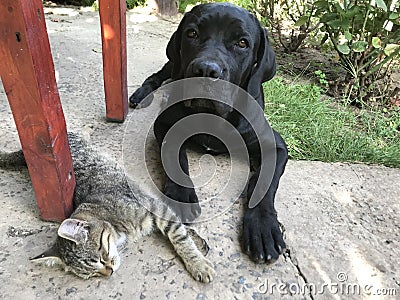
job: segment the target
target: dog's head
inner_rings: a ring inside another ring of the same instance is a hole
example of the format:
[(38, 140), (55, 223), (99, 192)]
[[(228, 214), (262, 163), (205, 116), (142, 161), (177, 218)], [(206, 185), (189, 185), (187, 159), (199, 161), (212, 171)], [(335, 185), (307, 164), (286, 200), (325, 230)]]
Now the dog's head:
[(173, 80), (192, 77), (208, 77), (221, 79), (235, 84), (248, 91), (254, 98), (259, 99), (261, 95), (261, 84), (274, 76), (276, 70), (275, 55), (268, 41), (267, 31), (263, 29), (256, 17), (244, 9), (227, 3), (209, 3), (196, 6), (185, 15), (169, 42), (167, 49), (167, 56), (173, 64), (173, 68), (171, 76)]

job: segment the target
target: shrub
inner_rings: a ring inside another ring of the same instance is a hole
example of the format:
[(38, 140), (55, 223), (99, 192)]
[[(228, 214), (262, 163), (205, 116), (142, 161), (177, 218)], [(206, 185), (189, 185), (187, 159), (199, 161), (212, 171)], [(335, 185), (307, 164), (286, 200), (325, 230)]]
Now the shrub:
[(135, 7), (144, 5), (146, 1), (147, 0), (126, 0), (127, 8), (127, 9), (131, 9)]
[(320, 21), (339, 57), (342, 64), (347, 71), (345, 92), (351, 103), (362, 103), (370, 97), (388, 99), (396, 91), (390, 90), (390, 77), (395, 60), (399, 58), (400, 44), (400, 3), (396, 0), (347, 0), (343, 2), (334, 0), (319, 0), (314, 3), (318, 8), (316, 14), (320, 16)]
[[(319, 25), (318, 20), (315, 16), (317, 8), (313, 0), (245, 0), (245, 7), (257, 13), (261, 18), (270, 28), (274, 40), (284, 48), (285, 52), (289, 53), (297, 51), (309, 35), (317, 29)], [(246, 1), (251, 1), (251, 5)]]

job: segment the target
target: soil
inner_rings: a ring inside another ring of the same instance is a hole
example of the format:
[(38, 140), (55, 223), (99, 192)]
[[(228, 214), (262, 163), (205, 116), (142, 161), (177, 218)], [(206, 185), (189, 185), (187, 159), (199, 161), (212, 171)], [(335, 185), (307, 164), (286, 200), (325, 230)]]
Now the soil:
[[(320, 84), (320, 77), (315, 74), (316, 71), (320, 71), (325, 75), (329, 86), (325, 94), (332, 98), (337, 102), (341, 102), (346, 95), (346, 91), (351, 83), (346, 78), (346, 71), (339, 61), (338, 55), (332, 51), (324, 51), (309, 47), (300, 48), (295, 52), (289, 54), (285, 52), (283, 47), (274, 46), (281, 75), (285, 77), (300, 79), (303, 81)], [(372, 102), (368, 102), (369, 106), (374, 106), (380, 109), (384, 108), (389, 109), (400, 106), (400, 60), (394, 67), (389, 81), (391, 86), (389, 90), (392, 97), (387, 102), (387, 99), (380, 100), (380, 103)], [(378, 91), (371, 96), (381, 96)], [(356, 104), (360, 107), (356, 101), (351, 104)]]

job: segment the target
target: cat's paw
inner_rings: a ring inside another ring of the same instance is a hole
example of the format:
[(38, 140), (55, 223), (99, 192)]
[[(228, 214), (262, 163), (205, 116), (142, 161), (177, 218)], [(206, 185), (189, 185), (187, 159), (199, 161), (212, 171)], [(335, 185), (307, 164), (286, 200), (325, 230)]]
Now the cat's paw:
[(209, 282), (213, 281), (214, 278), (216, 274), (216, 272), (213, 265), (208, 259), (204, 258), (202, 260), (195, 262), (188, 263), (186, 267), (195, 280), (205, 283), (209, 283)]
[(286, 246), (281, 232), (279, 223), (275, 214), (269, 214), (258, 209), (249, 209), (245, 214), (243, 222), (243, 249), (255, 263), (272, 263), (278, 259), (279, 255), (283, 253)]

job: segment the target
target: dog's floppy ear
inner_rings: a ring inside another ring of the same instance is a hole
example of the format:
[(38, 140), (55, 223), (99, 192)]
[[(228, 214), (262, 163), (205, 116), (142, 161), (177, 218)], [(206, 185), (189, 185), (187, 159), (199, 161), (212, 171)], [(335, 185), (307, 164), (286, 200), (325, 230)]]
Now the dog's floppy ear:
[(171, 76), (172, 79), (181, 79), (183, 76), (181, 68), (182, 65), (181, 60), (181, 49), (182, 33), (184, 24), (187, 17), (190, 12), (189, 12), (184, 15), (177, 29), (173, 34), (170, 39), (167, 46), (167, 51), (166, 49), (168, 59), (172, 62), (173, 66)]
[(267, 30), (262, 28), (257, 20), (260, 34), (260, 39), (259, 46), (257, 52), (256, 62), (251, 74), (250, 78), (248, 83), (247, 90), (256, 100), (259, 95), (260, 91), (260, 87), (262, 83), (272, 79), (276, 72), (276, 67), (275, 54), (272, 48), (269, 43), (268, 37)]
[(166, 53), (167, 51), (167, 56), (169, 60), (172, 64), (173, 65), (171, 74), (171, 78), (174, 79), (178, 79), (180, 71), (181, 62), (180, 51), (181, 39), (181, 35), (178, 27), (178, 29), (173, 34), (170, 39), (168, 43)]

